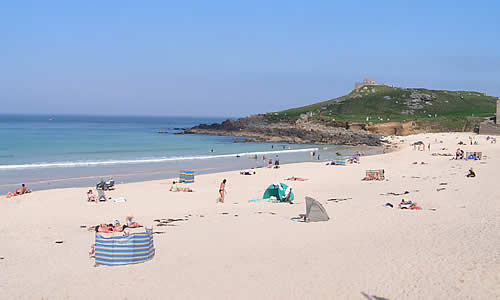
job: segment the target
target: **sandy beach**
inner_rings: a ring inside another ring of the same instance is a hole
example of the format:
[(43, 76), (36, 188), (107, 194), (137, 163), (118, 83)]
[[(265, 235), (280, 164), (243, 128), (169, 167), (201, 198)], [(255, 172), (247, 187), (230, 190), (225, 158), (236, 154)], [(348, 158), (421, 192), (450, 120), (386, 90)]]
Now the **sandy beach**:
[[(500, 299), (500, 203), (498, 197), (498, 175), (500, 164), (500, 144), (487, 143), (486, 136), (474, 135), (480, 145), (469, 145), (469, 133), (440, 133), (398, 137), (392, 141), (401, 149), (390, 153), (362, 158), (360, 165), (328, 166), (323, 162), (285, 164), (279, 169), (258, 168), (255, 175), (243, 176), (237, 171), (196, 176), (193, 193), (169, 192), (171, 179), (117, 185), (116, 190), (107, 192), (109, 197), (126, 197), (127, 203), (90, 203), (86, 201), (86, 188), (73, 188), (39, 191), (11, 198), (0, 196), (0, 299), (355, 299)], [(138, 222), (163, 233), (154, 235), (156, 254), (152, 260), (141, 264), (111, 267), (95, 265), (87, 253), (96, 235), (81, 227), (123, 219), (132, 214)], [(261, 202), (249, 203), (250, 199), (261, 198), (268, 185), (292, 176), (307, 178), (304, 182), (290, 182), (296, 197), (294, 204)], [(306, 223), (293, 222), (289, 219), (305, 212), (305, 195), (322, 202), (330, 217), (328, 222)], [(450, 156), (436, 156), (431, 153), (454, 153), (458, 146), (465, 151), (480, 151), (488, 157), (480, 161), (451, 160)], [(386, 181), (362, 181), (366, 169), (384, 169)], [(227, 181), (228, 195), (224, 204), (216, 204), (219, 184), (225, 177)], [(418, 203), (422, 210), (401, 210), (396, 207), (403, 197)], [(416, 151), (409, 145), (417, 140), (431, 145), (430, 151)], [(158, 227), (153, 219), (179, 218), (186, 219)], [(470, 166), (476, 171), (476, 178), (465, 177)], [(389, 201), (395, 208), (383, 207)], [(461, 139), (466, 145), (456, 145)], [(347, 199), (338, 202), (327, 199)]]

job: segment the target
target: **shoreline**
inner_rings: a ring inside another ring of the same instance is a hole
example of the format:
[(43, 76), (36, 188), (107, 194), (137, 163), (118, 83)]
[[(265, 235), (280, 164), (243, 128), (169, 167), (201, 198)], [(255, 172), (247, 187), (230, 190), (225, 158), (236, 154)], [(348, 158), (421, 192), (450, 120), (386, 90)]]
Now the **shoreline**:
[[(237, 170), (199, 175), (191, 185), (193, 193), (169, 192), (169, 179), (120, 184), (105, 194), (110, 197), (126, 197), (126, 203), (88, 203), (85, 198), (86, 188), (67, 188), (46, 190), (8, 199), (0, 196), (0, 262), (5, 283), (0, 286), (0, 294), (17, 299), (48, 298), (94, 299), (109, 298), (114, 299), (135, 298), (161, 299), (167, 296), (178, 299), (222, 298), (233, 299), (332, 299), (363, 299), (364, 295), (390, 299), (468, 298), (493, 299), (500, 297), (498, 249), (500, 245), (497, 223), (500, 217), (500, 205), (490, 187), (495, 187), (497, 167), (500, 163), (500, 145), (487, 143), (484, 136), (473, 135), (480, 145), (457, 146), (458, 140), (467, 141), (469, 133), (442, 133), (395, 137), (392, 144), (400, 146), (391, 153), (361, 157), (361, 164), (344, 166), (327, 166), (316, 161), (284, 164), (279, 169), (257, 168), (257, 175), (241, 176)], [(88, 259), (88, 248), (94, 241), (94, 233), (80, 227), (121, 220), (130, 215), (145, 226), (153, 226), (156, 255), (152, 260), (141, 264), (117, 267), (94, 267), (93, 259)], [(295, 197), (294, 204), (265, 202), (251, 203), (250, 199), (260, 199), (269, 184), (282, 182), (292, 186)], [(330, 217), (330, 221), (310, 223), (292, 222), (290, 218), (306, 212), (304, 196), (312, 197), (322, 204)], [(458, 161), (431, 153), (453, 153), (458, 146), (468, 151), (482, 151), (487, 158), (481, 161)], [(385, 169), (386, 181), (361, 181), (368, 169)], [(216, 205), (217, 189), (222, 178), (228, 178), (226, 203)], [(422, 210), (401, 210), (396, 207), (403, 197), (418, 203)], [(419, 140), (431, 145), (431, 151), (415, 151), (409, 144)], [(158, 226), (153, 219), (183, 219), (164, 227)], [(470, 166), (476, 171), (476, 178), (464, 177)], [(307, 178), (307, 181), (284, 181), (291, 176)], [(391, 202), (395, 208), (384, 207)], [(30, 285), (29, 291), (20, 287)]]
[[(159, 180), (166, 178), (174, 178), (182, 168), (195, 170), (197, 174), (205, 174), (238, 170), (264, 166), (260, 156), (257, 160), (249, 158), (255, 155), (270, 155), (269, 158), (274, 157), (275, 154), (279, 154), (285, 165), (288, 158), (293, 162), (305, 162), (309, 151), (313, 151), (326, 154), (331, 153), (328, 151), (335, 151), (338, 147), (342, 148), (349, 153), (358, 149), (364, 149), (371, 155), (380, 151), (381, 147), (373, 147), (367, 146), (363, 148), (354, 146), (330, 145), (320, 145), (323, 146), (329, 146), (332, 150), (326, 151), (318, 148), (319, 145), (311, 145), (311, 148), (304, 148), (279, 150), (259, 151), (225, 154), (206, 156), (200, 159), (182, 158), (178, 161), (168, 158), (168, 161), (163, 164), (128, 164), (115, 166), (111, 166), (106, 173), (102, 173), (98, 175), (90, 175), (91, 171), (97, 167), (74, 167), (77, 168), (83, 168), (80, 173), (82, 176), (75, 176), (70, 175), (39, 180), (29, 179), (15, 183), (8, 183), (0, 184), (0, 194), (3, 195), (16, 189), (24, 182), (32, 191), (38, 191), (57, 188), (88, 187), (93, 188), (100, 178), (108, 178), (113, 177), (118, 184), (123, 184)], [(71, 168), (60, 167), (54, 168), (45, 168), (50, 172), (56, 173), (59, 169), (62, 172), (72, 172)], [(184, 161), (187, 167), (181, 167), (177, 164)], [(103, 171), (105, 166), (99, 166)], [(24, 171), (27, 169), (22, 169), (14, 171)], [(4, 172), (12, 172), (8, 170), (1, 170)], [(233, 158), (239, 158), (236, 160), (230, 160)], [(305, 157), (299, 158), (300, 154)], [(38, 172), (37, 168), (34, 172)]]

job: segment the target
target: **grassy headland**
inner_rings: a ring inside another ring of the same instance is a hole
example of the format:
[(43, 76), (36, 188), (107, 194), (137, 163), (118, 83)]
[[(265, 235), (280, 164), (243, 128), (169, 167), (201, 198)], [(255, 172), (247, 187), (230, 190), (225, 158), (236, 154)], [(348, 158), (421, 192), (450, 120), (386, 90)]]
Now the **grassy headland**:
[(469, 117), (487, 117), (493, 115), (496, 110), (496, 98), (482, 93), (470, 91), (458, 91), (432, 90), (421, 88), (402, 88), (383, 85), (367, 85), (344, 96), (298, 108), (294, 108), (278, 112), (266, 114), (266, 119), (273, 121), (298, 118), (304, 114), (315, 120), (361, 122), (366, 123), (370, 122), (374, 123), (414, 121), (423, 124), (437, 123), (444, 129), (463, 129)]

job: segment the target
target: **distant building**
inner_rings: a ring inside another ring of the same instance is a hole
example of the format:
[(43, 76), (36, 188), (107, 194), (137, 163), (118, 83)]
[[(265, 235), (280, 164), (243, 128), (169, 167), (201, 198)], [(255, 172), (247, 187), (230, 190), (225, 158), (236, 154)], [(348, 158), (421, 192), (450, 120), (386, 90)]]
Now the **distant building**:
[(366, 85), (377, 85), (376, 81), (374, 79), (370, 78), (365, 78), (361, 83), (356, 81), (354, 89), (356, 90), (361, 88)]

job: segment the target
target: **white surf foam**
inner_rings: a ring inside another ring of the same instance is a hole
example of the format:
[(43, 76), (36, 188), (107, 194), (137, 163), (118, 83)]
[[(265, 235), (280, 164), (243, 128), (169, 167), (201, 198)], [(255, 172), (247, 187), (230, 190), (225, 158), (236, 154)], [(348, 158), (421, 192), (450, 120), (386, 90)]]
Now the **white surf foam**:
[(249, 152), (216, 155), (194, 156), (187, 156), (151, 158), (145, 159), (123, 160), (92, 161), (62, 162), (35, 163), (31, 164), (5, 165), (0, 165), (0, 170), (32, 169), (47, 168), (74, 167), (83, 167), (100, 166), (111, 165), (130, 164), (153, 163), (186, 160), (200, 160), (222, 158), (228, 158), (240, 156), (240, 157), (270, 154), (291, 153), (306, 152), (317, 151), (319, 148), (304, 148), (306, 149), (283, 150), (271, 151)]

